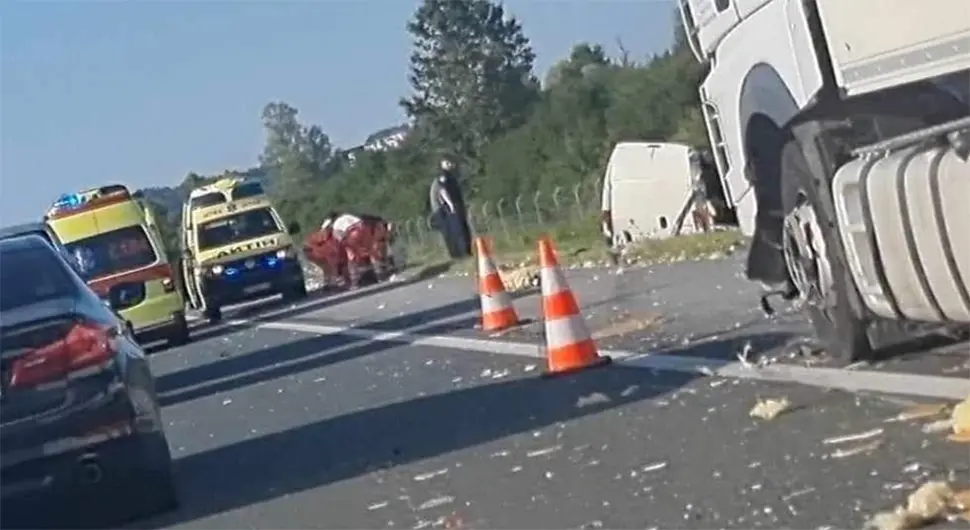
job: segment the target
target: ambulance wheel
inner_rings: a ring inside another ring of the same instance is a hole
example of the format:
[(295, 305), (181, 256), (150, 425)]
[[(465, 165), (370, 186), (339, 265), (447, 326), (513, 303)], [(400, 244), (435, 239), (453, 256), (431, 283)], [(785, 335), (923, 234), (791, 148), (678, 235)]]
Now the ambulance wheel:
[(307, 292), (305, 281), (302, 275), (295, 282), (284, 291), (283, 298), (286, 301), (293, 301), (302, 299), (307, 297), (308, 293)]
[(210, 305), (206, 302), (206, 307), (203, 312), (204, 317), (212, 324), (219, 323), (222, 319), (222, 314), (221, 307), (214, 305)]
[(174, 322), (167, 342), (170, 347), (175, 347), (183, 345), (190, 341), (190, 332), (188, 323), (184, 311), (179, 311), (174, 314)]

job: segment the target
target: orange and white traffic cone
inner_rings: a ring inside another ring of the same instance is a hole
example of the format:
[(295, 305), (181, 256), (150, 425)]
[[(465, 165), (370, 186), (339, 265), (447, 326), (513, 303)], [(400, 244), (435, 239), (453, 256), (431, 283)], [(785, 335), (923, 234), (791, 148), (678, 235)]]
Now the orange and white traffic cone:
[(565, 276), (558, 263), (553, 243), (547, 236), (539, 240), (539, 248), (542, 300), (548, 367), (545, 375), (557, 375), (609, 364), (611, 360), (610, 356), (599, 355), (596, 345), (580, 312), (578, 304), (566, 281)]
[(492, 257), (486, 241), (481, 237), (476, 237), (476, 251), (478, 258), (478, 279), (482, 318), (481, 327), (482, 331), (501, 331), (518, 325), (520, 321), (512, 303), (512, 299), (506, 290)]

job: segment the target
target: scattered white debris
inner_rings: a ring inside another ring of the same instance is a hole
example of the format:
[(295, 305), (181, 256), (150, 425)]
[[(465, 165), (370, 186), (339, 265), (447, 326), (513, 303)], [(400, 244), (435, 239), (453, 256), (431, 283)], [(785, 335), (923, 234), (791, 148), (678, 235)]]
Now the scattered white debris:
[(929, 434), (942, 432), (947, 431), (952, 429), (953, 423), (951, 418), (947, 418), (939, 420), (923, 425), (922, 429), (921, 429), (924, 434)]
[(481, 372), (480, 377), (484, 378), (489, 377), (493, 374), (492, 370), (488, 368), (486, 368)]
[(491, 377), (493, 379), (500, 379), (506, 377), (510, 374), (510, 371), (506, 369), (507, 370), (499, 370), (494, 372)]
[(378, 311), (379, 310), (382, 310), (386, 308), (386, 304), (384, 303), (382, 303), (377, 306)]
[(791, 404), (787, 398), (783, 397), (778, 399), (771, 399), (759, 400), (754, 407), (749, 411), (749, 416), (765, 420), (772, 420), (790, 408)]
[(492, 458), (501, 457), (505, 457), (509, 455), (509, 451), (505, 450), (501, 450), (503, 451), (498, 451), (493, 453), (490, 455)]
[(586, 396), (581, 396), (577, 398), (576, 407), (579, 408), (606, 403), (610, 403), (610, 398), (605, 394), (598, 392), (594, 392)]
[(545, 478), (550, 480), (556, 475), (551, 471), (546, 471), (544, 477), (545, 475)]
[(861, 454), (868, 453), (880, 447), (884, 441), (881, 440), (875, 440), (870, 442), (845, 449), (839, 449), (827, 456), (836, 459), (844, 458)]
[(426, 473), (421, 474), (414, 476), (414, 481), (420, 482), (429, 480), (436, 477), (444, 475), (448, 473), (448, 468), (443, 468), (437, 470)]
[(643, 472), (648, 472), (657, 471), (666, 468), (668, 464), (665, 460), (664, 462), (659, 462), (651, 464), (645, 466), (640, 470)]
[(631, 385), (623, 390), (620, 395), (623, 397), (629, 397), (633, 395), (639, 388), (639, 386), (637, 385)]
[(388, 506), (390, 502), (386, 501), (385, 501), (377, 503), (373, 504), (372, 504), (367, 507), (368, 511), (372, 511), (380, 509)]
[(917, 419), (929, 418), (940, 415), (947, 411), (948, 407), (947, 403), (924, 403), (914, 405), (894, 416), (885, 420), (888, 423), (909, 421)]
[(880, 428), (876, 428), (871, 430), (860, 433), (824, 439), (822, 442), (825, 445), (841, 444), (841, 443), (866, 440), (883, 434), (884, 429)]
[(232, 403), (232, 399), (228, 398), (227, 398), (223, 400), (222, 403), (223, 406), (228, 405)]
[(526, 372), (530, 372), (534, 371), (537, 367), (537, 365), (535, 364), (529, 364), (524, 367), (523, 371)]
[(417, 510), (420, 511), (429, 509), (452, 503), (455, 500), (454, 497), (448, 496), (443, 496), (435, 498), (426, 501), (417, 507)]
[(562, 449), (563, 445), (555, 445), (548, 447), (528, 452), (527, 457), (531, 458), (552, 453)]

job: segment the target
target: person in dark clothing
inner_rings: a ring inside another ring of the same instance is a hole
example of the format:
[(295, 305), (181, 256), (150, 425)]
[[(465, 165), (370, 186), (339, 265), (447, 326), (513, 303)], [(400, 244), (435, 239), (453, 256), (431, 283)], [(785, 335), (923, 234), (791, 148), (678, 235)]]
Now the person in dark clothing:
[(440, 165), (440, 171), (433, 181), (430, 188), (430, 204), (432, 212), (432, 225), (441, 232), (449, 254), (453, 259), (457, 259), (471, 256), (471, 231), (468, 223), (466, 206), (457, 177), (457, 171), (453, 162), (448, 159), (443, 159)]

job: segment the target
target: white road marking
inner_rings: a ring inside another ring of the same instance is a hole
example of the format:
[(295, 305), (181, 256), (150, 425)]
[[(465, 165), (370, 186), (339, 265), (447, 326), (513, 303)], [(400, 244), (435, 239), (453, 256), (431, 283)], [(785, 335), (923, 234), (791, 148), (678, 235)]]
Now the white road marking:
[[(617, 350), (609, 350), (601, 352), (612, 357), (622, 366), (763, 381), (790, 382), (819, 387), (946, 399), (963, 399), (970, 394), (970, 381), (960, 378), (902, 373), (855, 370), (775, 364), (759, 368), (751, 368), (740, 362), (669, 354), (655, 354)], [(535, 358), (544, 356), (542, 345), (439, 335), (417, 335), (412, 332), (383, 332), (359, 328), (285, 321), (269, 322), (234, 320), (229, 325), (250, 325), (259, 328), (305, 332), (324, 335), (339, 334), (379, 342), (401, 342), (413, 345), (470, 350), (486, 353)]]

